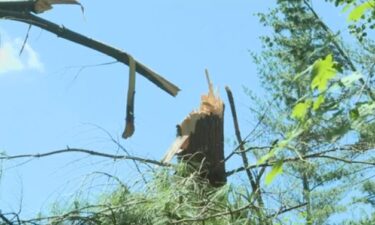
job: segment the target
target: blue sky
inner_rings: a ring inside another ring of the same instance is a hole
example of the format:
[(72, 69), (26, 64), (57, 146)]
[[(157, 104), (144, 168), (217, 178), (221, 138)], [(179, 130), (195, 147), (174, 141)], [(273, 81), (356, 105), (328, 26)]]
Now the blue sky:
[[(43, 152), (66, 148), (66, 146), (116, 153), (118, 150), (105, 133), (95, 126), (102, 127), (121, 142), (133, 155), (155, 159), (160, 159), (175, 137), (175, 126), (192, 110), (198, 107), (201, 94), (208, 92), (203, 70), (208, 69), (215, 85), (219, 88), (222, 98), (226, 101), (224, 86), (229, 85), (234, 93), (243, 133), (249, 132), (257, 121), (250, 121), (249, 102), (241, 87), (245, 86), (258, 93), (262, 93), (256, 75), (256, 68), (251, 59), (249, 51), (260, 51), (259, 35), (267, 32), (253, 14), (267, 9), (273, 2), (212, 0), (198, 1), (181, 1), (171, 0), (149, 1), (142, 0), (134, 1), (94, 1), (82, 0), (85, 10), (84, 16), (77, 6), (59, 6), (39, 16), (124, 50), (183, 89), (176, 98), (171, 97), (142, 77), (138, 75), (135, 101), (136, 133), (130, 140), (120, 140), (124, 125), (128, 68), (118, 63), (105, 66), (91, 67), (80, 71), (81, 66), (111, 62), (113, 59), (89, 49), (59, 38), (45, 31), (32, 27), (23, 56), (19, 57), (18, 52), (29, 26), (18, 22), (0, 20), (0, 27), (0, 125), (0, 150), (12, 155), (26, 153)], [(130, 182), (139, 178), (132, 163), (118, 162), (74, 154), (56, 156), (27, 162), (23, 161), (3, 162), (3, 173), (0, 182), (0, 208), (4, 211), (16, 211), (21, 203), (25, 216), (47, 208), (56, 200), (67, 200), (72, 196), (87, 197), (92, 191), (75, 192), (82, 187), (89, 186), (95, 176), (94, 171), (106, 171), (117, 175)], [(226, 139), (234, 138), (230, 113), (227, 109), (225, 119)], [(331, 8), (321, 8), (323, 15), (329, 15)], [(102, 186), (96, 186), (94, 190), (103, 191)], [(229, 144), (226, 151), (231, 151)]]

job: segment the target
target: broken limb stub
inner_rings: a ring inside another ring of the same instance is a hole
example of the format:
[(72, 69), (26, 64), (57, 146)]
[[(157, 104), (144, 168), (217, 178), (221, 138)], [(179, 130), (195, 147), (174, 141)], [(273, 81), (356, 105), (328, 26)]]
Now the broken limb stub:
[(83, 10), (83, 6), (76, 0), (7, 0), (4, 0), (0, 1), (0, 9), (5, 10), (10, 10), (20, 12), (27, 12), (42, 13), (51, 9), (52, 9), (52, 5), (59, 4), (69, 4), (80, 5), (81, 7), (82, 12)]
[(207, 74), (207, 78), (209, 85), (209, 94), (201, 96), (201, 101), (200, 108), (192, 112), (185, 118), (181, 124), (177, 125), (178, 128), (177, 137), (171, 147), (167, 152), (162, 162), (169, 162), (175, 154), (177, 155), (179, 161), (191, 165), (195, 171), (199, 172), (200, 176), (208, 180), (211, 185), (216, 187), (224, 185), (226, 182), (224, 155), (224, 131), (223, 126), (224, 116), (224, 104), (218, 95), (214, 93), (213, 86)]

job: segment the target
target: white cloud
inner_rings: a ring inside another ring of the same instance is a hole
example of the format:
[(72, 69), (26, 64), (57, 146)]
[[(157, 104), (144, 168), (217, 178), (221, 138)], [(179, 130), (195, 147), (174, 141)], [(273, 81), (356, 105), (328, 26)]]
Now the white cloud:
[(35, 69), (39, 71), (43, 71), (44, 69), (44, 67), (38, 56), (37, 52), (32, 49), (30, 45), (26, 44), (24, 50), (27, 56), (26, 67), (31, 69)]
[(0, 50), (0, 74), (5, 73), (12, 71), (19, 71), (25, 68), (23, 64), (18, 56), (14, 47), (10, 42), (6, 42), (1, 45)]
[(44, 70), (44, 66), (40, 60), (37, 52), (33, 50), (31, 46), (27, 43), (25, 44), (23, 52), (20, 57), (19, 52), (22, 47), (23, 41), (20, 37), (12, 40), (6, 36), (3, 32), (0, 33), (2, 41), (0, 43), (0, 74), (2, 74), (17, 71), (36, 70), (41, 72)]

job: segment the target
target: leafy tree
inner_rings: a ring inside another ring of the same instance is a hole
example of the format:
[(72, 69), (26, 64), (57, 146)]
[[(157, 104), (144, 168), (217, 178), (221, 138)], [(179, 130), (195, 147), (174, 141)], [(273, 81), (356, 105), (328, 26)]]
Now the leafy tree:
[[(262, 105), (272, 105), (266, 115), (258, 113), (258, 118), (262, 119), (262, 124), (267, 132), (264, 138), (282, 140), (280, 144), (269, 153), (263, 152), (269, 160), (272, 156), (276, 161), (285, 161), (293, 157), (300, 158), (292, 163), (284, 163), (284, 173), (280, 179), (283, 185), (278, 185), (275, 193), (280, 196), (277, 201), (280, 206), (303, 200), (306, 204), (305, 211), (300, 215), (296, 214), (292, 215), (295, 220), (302, 216), (307, 224), (323, 224), (335, 213), (346, 210), (342, 204), (338, 204), (352, 188), (348, 183), (360, 182), (357, 175), (362, 173), (366, 174), (366, 162), (357, 164), (351, 163), (356, 159), (364, 159), (370, 156), (369, 152), (375, 143), (370, 140), (371, 134), (365, 135), (369, 130), (364, 121), (370, 120), (372, 110), (370, 106), (374, 100), (371, 84), (365, 82), (364, 71), (369, 69), (366, 64), (355, 55), (351, 55), (337, 35), (332, 32), (325, 23), (321, 20), (308, 1), (296, 0), (292, 1), (278, 0), (276, 8), (265, 14), (259, 14), (260, 20), (265, 26), (271, 27), (274, 31), (272, 35), (262, 37), (265, 50), (259, 55), (254, 55), (254, 60), (259, 66), (259, 73), (262, 83), (266, 87), (270, 100)], [(361, 111), (361, 120), (356, 115), (362, 102), (365, 106)], [(362, 73), (357, 70), (357, 66), (364, 67)], [(300, 191), (287, 192), (291, 189)], [(362, 48), (361, 52), (368, 52)], [(259, 108), (253, 111), (260, 112)]]

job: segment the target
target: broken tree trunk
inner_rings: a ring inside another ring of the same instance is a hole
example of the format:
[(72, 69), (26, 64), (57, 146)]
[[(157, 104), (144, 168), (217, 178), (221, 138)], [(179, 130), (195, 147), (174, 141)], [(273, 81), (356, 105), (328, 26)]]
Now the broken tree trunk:
[(177, 155), (180, 162), (185, 162), (192, 166), (195, 171), (199, 172), (201, 177), (207, 179), (211, 185), (216, 187), (224, 185), (226, 182), (224, 155), (224, 131), (223, 126), (224, 116), (224, 105), (219, 96), (214, 94), (213, 86), (209, 79), (207, 71), (206, 74), (209, 86), (209, 94), (201, 96), (201, 102), (199, 110), (193, 111), (185, 118), (181, 124), (177, 125), (177, 137), (171, 148), (167, 152), (163, 160), (164, 163), (170, 161), (174, 155)]

